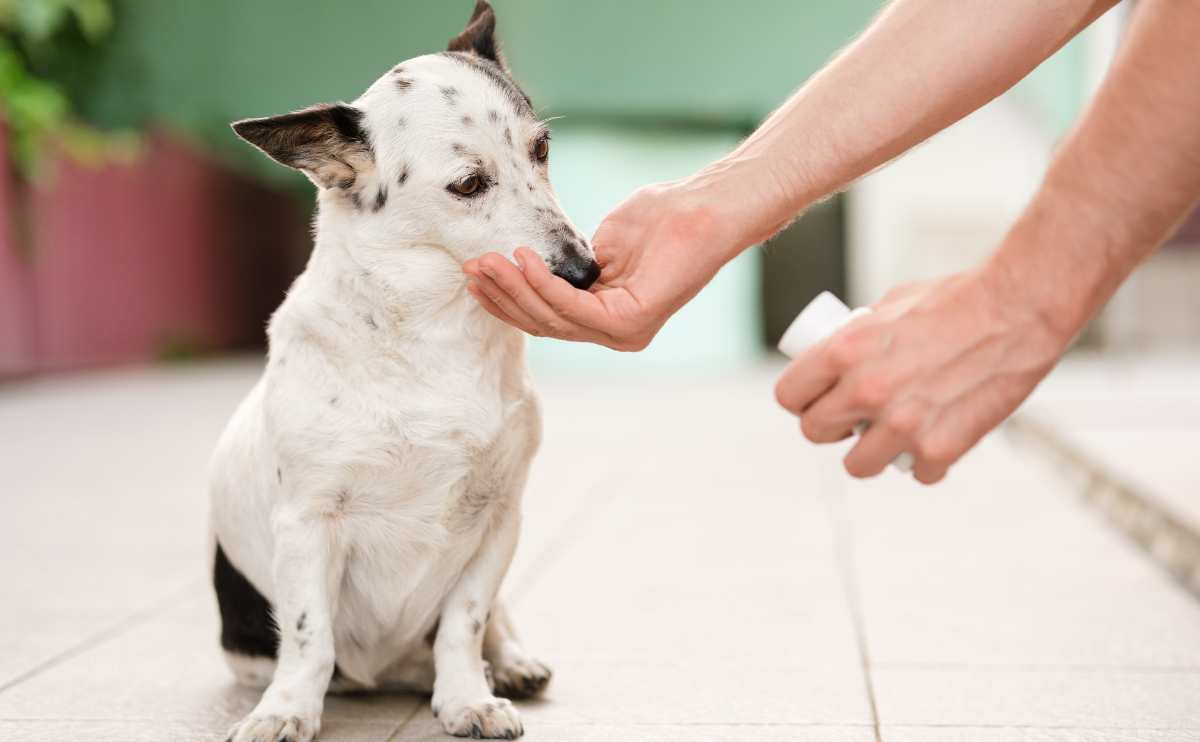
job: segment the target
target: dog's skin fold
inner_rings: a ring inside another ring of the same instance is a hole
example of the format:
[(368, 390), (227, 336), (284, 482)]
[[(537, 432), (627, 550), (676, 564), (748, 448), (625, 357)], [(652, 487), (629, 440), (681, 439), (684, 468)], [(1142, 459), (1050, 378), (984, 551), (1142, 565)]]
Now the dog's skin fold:
[(236, 411), (216, 447), (210, 470), (215, 583), (223, 621), (222, 646), (239, 682), (266, 689), (259, 704), (228, 736), (238, 742), (308, 742), (319, 732), (324, 695), (331, 689), (407, 688), (432, 693), (433, 708), (448, 734), (513, 739), (524, 731), (509, 698), (536, 693), (549, 681), (550, 671), (522, 649), (496, 596), (517, 544), (522, 490), (540, 435), (540, 410), (525, 369), (523, 335), (485, 313), (466, 292), (460, 264), (489, 250), (528, 244), (561, 276), (597, 275), (591, 248), (562, 212), (548, 179), (544, 125), (510, 77), (496, 46), (494, 11), (482, 0), (447, 52), (409, 59), (381, 76), (359, 99), (234, 124), (235, 132), (276, 160), (305, 174), (318, 188), (315, 251), (268, 326), (269, 358), (262, 377)]

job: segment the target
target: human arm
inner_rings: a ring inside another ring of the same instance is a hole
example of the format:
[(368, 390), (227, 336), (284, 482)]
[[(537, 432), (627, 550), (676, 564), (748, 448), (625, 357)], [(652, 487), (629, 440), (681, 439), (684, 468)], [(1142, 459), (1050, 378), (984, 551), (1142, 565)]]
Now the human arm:
[(974, 270), (892, 292), (868, 315), (796, 359), (776, 386), (780, 403), (801, 416), (804, 435), (819, 443), (844, 438), (856, 422), (869, 419), (873, 424), (845, 459), (846, 470), (859, 477), (877, 474), (902, 450), (915, 454), (914, 475), (922, 482), (936, 482), (978, 440), (1015, 410), (1057, 361), (1068, 344), (1143, 259), (1161, 245), (1200, 198), (1200, 58), (1200, 4), (1142, 0), (1109, 75), (1080, 122), (1061, 147), (1033, 201), (987, 262)]
[(554, 276), (529, 251), (518, 250), (519, 268), (496, 253), (468, 262), (463, 268), (472, 277), (473, 292), (489, 312), (533, 334), (595, 342), (628, 351), (644, 348), (669, 317), (701, 289), (724, 264), (750, 246), (768, 238), (808, 206), (944, 128), (1010, 87), (1112, 4), (1112, 0), (1023, 0), (1019, 2), (899, 0), (890, 4), (857, 40), (815, 75), (733, 152), (690, 177), (641, 189), (614, 210), (598, 230), (592, 243), (604, 272), (591, 292), (578, 291)]

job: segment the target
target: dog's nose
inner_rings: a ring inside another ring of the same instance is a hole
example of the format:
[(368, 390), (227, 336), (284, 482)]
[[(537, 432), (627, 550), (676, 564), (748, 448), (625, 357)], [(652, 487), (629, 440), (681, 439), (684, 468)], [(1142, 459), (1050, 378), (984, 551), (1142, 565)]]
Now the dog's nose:
[(561, 277), (577, 289), (586, 290), (599, 278), (601, 270), (598, 264), (593, 260), (586, 258), (574, 259), (565, 261), (551, 272), (555, 275)]
[(577, 289), (586, 290), (599, 278), (601, 271), (600, 267), (596, 261), (585, 255), (574, 245), (564, 246), (562, 253), (562, 258), (552, 270), (553, 274), (565, 280)]

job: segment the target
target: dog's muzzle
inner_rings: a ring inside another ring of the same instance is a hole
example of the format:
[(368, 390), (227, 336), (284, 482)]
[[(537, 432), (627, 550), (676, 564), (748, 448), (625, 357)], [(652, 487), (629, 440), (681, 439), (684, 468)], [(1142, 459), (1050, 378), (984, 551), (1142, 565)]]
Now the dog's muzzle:
[(600, 267), (596, 261), (584, 255), (575, 245), (563, 246), (562, 259), (551, 269), (553, 274), (565, 280), (577, 289), (586, 290), (599, 278), (601, 271)]

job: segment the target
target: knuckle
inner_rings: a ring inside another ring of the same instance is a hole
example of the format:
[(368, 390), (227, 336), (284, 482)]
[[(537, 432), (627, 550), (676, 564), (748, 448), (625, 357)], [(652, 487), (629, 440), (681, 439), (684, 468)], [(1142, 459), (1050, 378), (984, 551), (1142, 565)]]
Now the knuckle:
[(922, 418), (918, 411), (912, 407), (902, 407), (897, 409), (889, 410), (880, 420), (880, 424), (893, 433), (903, 438), (910, 438), (917, 434), (921, 426)]
[(888, 400), (891, 389), (891, 380), (883, 373), (873, 373), (863, 377), (856, 381), (851, 390), (852, 401), (857, 405), (869, 409), (874, 409), (884, 406)]
[(935, 434), (918, 438), (915, 452), (918, 458), (931, 466), (939, 469), (947, 467), (957, 458), (957, 445), (953, 440), (945, 436)]
[(855, 366), (861, 358), (861, 344), (860, 337), (856, 332), (842, 331), (829, 338), (827, 352), (830, 360), (835, 368), (843, 370)]

